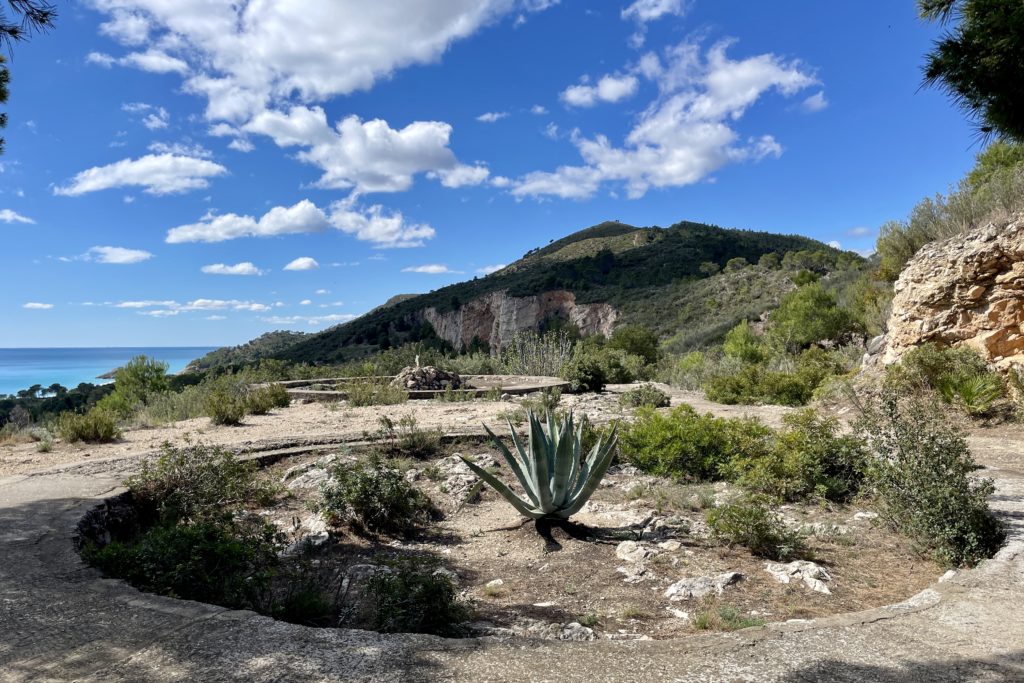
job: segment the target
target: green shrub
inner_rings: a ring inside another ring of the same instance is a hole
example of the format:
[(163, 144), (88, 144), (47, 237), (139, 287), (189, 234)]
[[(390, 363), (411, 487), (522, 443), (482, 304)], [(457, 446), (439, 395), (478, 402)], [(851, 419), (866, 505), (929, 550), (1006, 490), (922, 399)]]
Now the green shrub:
[(639, 325), (627, 325), (614, 330), (608, 342), (608, 347), (620, 350), (627, 354), (640, 357), (644, 364), (652, 365), (657, 363), (660, 357), (658, 336), (654, 331)]
[(367, 460), (353, 465), (339, 464), (330, 469), (333, 481), (322, 488), (322, 501), (319, 508), (334, 522), (349, 519), (358, 527), (371, 532), (391, 534), (404, 534), (415, 530), (427, 524), (434, 513), (434, 508), (428, 497), (407, 481), (401, 472), (385, 465), (379, 457), (373, 456)]
[(569, 334), (563, 330), (556, 330), (543, 335), (528, 331), (517, 333), (502, 352), (502, 362), (507, 373), (516, 375), (547, 376), (557, 377), (562, 376), (564, 367), (573, 355), (573, 344)]
[(708, 400), (730, 405), (739, 404), (750, 405), (764, 403), (793, 406), (802, 406), (810, 401), (819, 382), (813, 373), (804, 374), (769, 370), (759, 365), (746, 365), (734, 374), (717, 375), (706, 381), (703, 387)]
[(258, 478), (255, 463), (240, 461), (232, 454), (218, 447), (191, 445), (180, 448), (165, 445), (162, 454), (154, 461), (144, 460), (138, 473), (123, 482), (132, 494), (136, 506), (148, 517), (158, 519), (165, 523), (181, 520), (193, 520), (211, 516), (220, 516), (245, 502), (266, 503), (273, 499), (276, 489)]
[(755, 555), (774, 560), (786, 561), (805, 553), (804, 542), (799, 533), (787, 527), (773, 507), (773, 498), (761, 495), (749, 495), (741, 499), (710, 510), (706, 514), (706, 519), (714, 537), (728, 544), (746, 547)]
[(723, 469), (726, 474), (743, 486), (754, 491), (791, 501), (812, 497), (817, 497), (833, 501), (845, 501), (857, 493), (863, 480), (867, 457), (864, 444), (857, 438), (840, 434), (839, 420), (818, 415), (815, 411), (808, 409), (786, 415), (783, 419), (784, 427), (776, 434), (772, 447), (766, 451), (737, 453)]
[(408, 393), (405, 389), (392, 385), (388, 382), (374, 379), (352, 381), (344, 387), (346, 398), (350, 406), (358, 407), (382, 405), (394, 405), (404, 403), (408, 400)]
[(637, 419), (623, 429), (619, 439), (623, 458), (640, 469), (660, 476), (703, 480), (717, 477), (722, 467), (738, 454), (764, 453), (770, 448), (771, 430), (757, 420), (717, 418), (709, 414), (701, 415), (688, 405), (681, 405), (666, 413), (659, 413), (647, 407), (637, 411)]
[(288, 407), (291, 400), (286, 388), (282, 385), (277, 383), (271, 383), (254, 388), (249, 391), (246, 400), (247, 412), (254, 415), (263, 415), (269, 413), (272, 409)]
[(134, 424), (141, 426), (157, 426), (200, 417), (208, 414), (206, 408), (206, 402), (210, 387), (204, 384), (184, 387), (180, 392), (166, 392), (152, 396), (148, 404), (137, 413), (134, 419)]
[(754, 333), (748, 321), (744, 320), (726, 334), (723, 346), (723, 351), (728, 357), (737, 359), (746, 363), (760, 363), (767, 359), (768, 351), (761, 339)]
[(766, 623), (763, 618), (743, 615), (737, 608), (729, 605), (719, 605), (713, 600), (709, 600), (704, 603), (699, 611), (693, 616), (693, 626), (698, 630), (723, 631), (733, 631), (746, 628), (762, 626)]
[(61, 413), (56, 422), (56, 433), (64, 440), (70, 443), (82, 441), (89, 443), (106, 443), (115, 441), (121, 437), (117, 415), (111, 411), (95, 407), (88, 412), (83, 414), (69, 412)]
[(1006, 394), (1006, 388), (1001, 376), (988, 368), (983, 358), (971, 349), (946, 347), (933, 343), (927, 343), (906, 353), (899, 363), (888, 367), (886, 381), (888, 386), (904, 392), (925, 389), (936, 390), (945, 402), (955, 405), (972, 417), (983, 417), (991, 413), (997, 404)]
[(788, 350), (799, 350), (821, 340), (835, 340), (847, 333), (855, 330), (855, 323), (849, 312), (838, 306), (835, 298), (818, 283), (805, 285), (783, 296), (778, 307), (769, 317), (770, 324), (769, 335)]
[(380, 427), (374, 436), (381, 449), (388, 455), (410, 457), (421, 459), (426, 459), (437, 455), (441, 450), (441, 433), (435, 430), (427, 430), (419, 428), (416, 418), (410, 414), (400, 418), (397, 423), (387, 416), (381, 416), (378, 420)]
[(972, 565), (989, 556), (1000, 546), (1004, 538), (1004, 530), (987, 506), (987, 499), (995, 489), (990, 479), (972, 480), (969, 474), (977, 468), (962, 432), (948, 422), (934, 403), (917, 395), (901, 399), (890, 389), (875, 403), (867, 406), (856, 426), (870, 441), (876, 453), (868, 470), (869, 482), (881, 501), (880, 516), (890, 527), (908, 536), (941, 562), (950, 566)]
[(173, 597), (217, 604), (232, 608), (262, 610), (270, 598), (271, 580), (279, 563), (278, 554), (284, 547), (283, 536), (270, 524), (263, 521), (241, 522), (223, 518), (209, 519), (193, 524), (173, 524), (156, 526), (131, 542), (113, 541), (102, 548), (94, 545), (83, 548), (83, 557), (107, 575), (124, 579), (141, 589)]
[(460, 624), (468, 618), (469, 612), (459, 600), (457, 591), (450, 578), (443, 573), (436, 571), (436, 564), (420, 560), (406, 560), (391, 563), (389, 571), (379, 572), (367, 581), (367, 590), (372, 602), (372, 627), (376, 630), (387, 633), (425, 633), (443, 636), (461, 636)]
[(670, 405), (670, 397), (663, 391), (652, 384), (644, 384), (621, 394), (619, 401), (621, 406), (631, 408), (648, 407), (652, 408), (667, 407)]
[(218, 425), (236, 426), (240, 424), (248, 411), (248, 400), (244, 386), (238, 382), (226, 379), (214, 383), (204, 401), (204, 408), (212, 423)]
[(520, 401), (520, 407), (525, 412), (533, 411), (538, 414), (543, 414), (550, 410), (555, 410), (560, 403), (562, 394), (561, 389), (556, 388), (546, 388), (527, 396)]
[(608, 381), (605, 365), (597, 352), (584, 348), (581, 343), (576, 349), (572, 356), (561, 369), (560, 377), (569, 383), (569, 390), (574, 393), (587, 392), (601, 392)]

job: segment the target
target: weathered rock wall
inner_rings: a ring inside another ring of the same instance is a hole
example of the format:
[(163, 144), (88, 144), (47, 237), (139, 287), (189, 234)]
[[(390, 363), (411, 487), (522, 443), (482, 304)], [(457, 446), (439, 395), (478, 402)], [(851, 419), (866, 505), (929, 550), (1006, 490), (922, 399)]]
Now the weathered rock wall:
[(576, 304), (574, 293), (564, 290), (556, 290), (529, 297), (510, 297), (503, 291), (493, 292), (462, 305), (458, 310), (440, 313), (433, 307), (422, 310), (422, 317), (433, 326), (437, 334), (457, 348), (468, 345), (475, 337), (497, 348), (503, 347), (519, 332), (526, 330), (537, 330), (541, 322), (553, 316), (563, 317), (578, 326), (584, 335), (601, 334), (609, 336), (619, 313), (609, 304)]
[(1024, 362), (1024, 337), (1020, 328), (1024, 320), (1024, 215), (1018, 215), (1011, 220), (994, 223), (924, 247), (911, 260), (896, 282), (882, 362), (887, 364), (897, 361), (904, 353), (916, 346), (931, 341), (947, 345), (963, 345), (976, 349), (989, 363), (1005, 368), (1014, 363)]

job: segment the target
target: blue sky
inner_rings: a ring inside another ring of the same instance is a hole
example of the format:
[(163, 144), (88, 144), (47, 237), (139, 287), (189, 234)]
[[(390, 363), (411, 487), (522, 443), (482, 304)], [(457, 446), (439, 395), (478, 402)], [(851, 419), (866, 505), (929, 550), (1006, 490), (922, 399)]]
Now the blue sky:
[(90, 0), (61, 4), (56, 30), (15, 48), (6, 153), (0, 159), (0, 265), (5, 275), (0, 346), (215, 345), (239, 343), (272, 329), (315, 331), (359, 315), (397, 293), (422, 292), (483, 273), (570, 232), (611, 218), (643, 227), (687, 220), (805, 235), (860, 250), (871, 249), (879, 224), (905, 215), (919, 198), (946, 189), (969, 169), (978, 150), (970, 127), (940, 92), (920, 89), (920, 64), (938, 29), (918, 21), (912, 0), (839, 3), (650, 0), (603, 2), (576, 0), (311, 0), (304, 2), (197, 0)]

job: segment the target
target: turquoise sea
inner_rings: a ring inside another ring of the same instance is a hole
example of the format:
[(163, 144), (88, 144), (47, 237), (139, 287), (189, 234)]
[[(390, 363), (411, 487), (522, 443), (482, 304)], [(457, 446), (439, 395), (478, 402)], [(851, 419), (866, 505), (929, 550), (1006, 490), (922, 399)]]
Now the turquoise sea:
[(37, 384), (46, 387), (56, 383), (72, 389), (82, 382), (103, 383), (110, 380), (98, 379), (99, 375), (108, 373), (139, 354), (161, 360), (169, 364), (169, 372), (174, 373), (180, 371), (192, 361), (211, 351), (216, 347), (116, 347), (112, 348), (0, 348), (0, 395), (11, 394)]

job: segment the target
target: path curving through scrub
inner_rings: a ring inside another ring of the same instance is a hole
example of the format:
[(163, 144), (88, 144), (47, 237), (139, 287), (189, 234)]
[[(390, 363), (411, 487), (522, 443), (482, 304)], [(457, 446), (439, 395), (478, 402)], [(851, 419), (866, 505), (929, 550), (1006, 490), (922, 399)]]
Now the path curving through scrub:
[[(976, 432), (969, 438), (975, 457), (997, 484), (991, 505), (1009, 526), (1008, 543), (995, 557), (972, 570), (959, 572), (900, 605), (798, 623), (787, 623), (727, 634), (713, 633), (672, 641), (599, 641), (587, 643), (482, 639), (450, 640), (420, 635), (387, 635), (344, 629), (314, 629), (278, 622), (252, 613), (144, 594), (118, 580), (104, 579), (81, 562), (71, 542), (76, 523), (90, 507), (119, 490), (119, 482), (135, 468), (139, 456), (123, 453), (0, 478), (0, 681), (251, 681), (255, 682), (372, 681), (857, 681), (908, 682), (917, 681), (1024, 681), (1024, 429)], [(776, 424), (785, 409), (718, 406), (686, 395), (699, 410), (732, 415), (749, 413)], [(303, 448), (302, 437), (265, 442), (266, 449)], [(260, 443), (249, 443), (248, 451), (259, 452)]]

